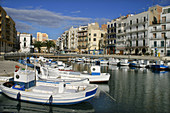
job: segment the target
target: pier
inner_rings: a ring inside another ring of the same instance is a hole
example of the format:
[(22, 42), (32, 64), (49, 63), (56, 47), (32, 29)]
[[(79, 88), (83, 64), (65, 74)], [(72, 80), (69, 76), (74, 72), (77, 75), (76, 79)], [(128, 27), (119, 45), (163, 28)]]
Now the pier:
[(147, 56), (143, 56), (127, 55), (100, 55), (84, 54), (63, 54), (47, 53), (8, 53), (4, 55), (4, 59), (7, 60), (17, 60), (21, 58), (23, 59), (24, 58), (28, 57), (35, 56), (37, 57), (42, 56), (46, 58), (50, 58), (56, 60), (67, 61), (69, 57), (70, 58), (83, 57), (98, 58), (105, 58), (107, 59), (112, 58), (127, 59), (131, 60), (132, 59), (136, 59), (151, 60), (157, 60), (170, 61), (170, 57), (161, 57)]

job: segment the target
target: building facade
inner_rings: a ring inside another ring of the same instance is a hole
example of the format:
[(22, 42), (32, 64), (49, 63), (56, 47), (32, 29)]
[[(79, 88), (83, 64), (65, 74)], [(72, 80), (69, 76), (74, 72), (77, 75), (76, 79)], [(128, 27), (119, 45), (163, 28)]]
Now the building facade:
[(27, 34), (26, 33), (18, 35), (20, 36), (20, 52), (26, 53), (30, 53), (34, 52), (34, 47), (32, 41), (32, 35), (31, 34)]
[(15, 46), (17, 39), (16, 41), (17, 36), (17, 32), (15, 27), (15, 23), (11, 17), (7, 15), (6, 11), (0, 6), (0, 52), (2, 53), (14, 51), (17, 51), (17, 47)]
[(107, 43), (106, 41), (107, 45), (107, 54), (115, 54), (116, 52), (116, 20), (112, 20), (111, 22), (107, 22), (107, 41), (106, 39)]
[(78, 29), (78, 48), (80, 53), (87, 53), (88, 39), (88, 35), (87, 37), (88, 33), (88, 26), (80, 26)]
[(150, 43), (151, 53), (155, 56), (170, 56), (170, 6), (166, 6), (168, 7), (163, 7), (162, 10), (160, 17), (160, 22), (158, 19), (158, 22), (153, 24), (149, 26), (150, 34)]
[(43, 42), (47, 40), (48, 40), (48, 34), (39, 32), (37, 32), (37, 41), (39, 41)]

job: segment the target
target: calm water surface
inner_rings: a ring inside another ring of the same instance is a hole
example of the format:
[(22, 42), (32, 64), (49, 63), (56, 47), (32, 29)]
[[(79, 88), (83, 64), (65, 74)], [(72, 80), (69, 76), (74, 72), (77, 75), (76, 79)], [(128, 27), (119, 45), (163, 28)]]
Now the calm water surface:
[[(1, 94), (0, 95), (0, 112), (22, 112), (26, 113), (27, 112), (31, 113), (36, 112), (43, 112), (47, 113), (49, 112), (53, 113), (57, 112), (61, 112), (74, 113), (72, 112), (81, 113), (86, 113), (95, 112), (108, 113), (119, 112), (123, 113), (127, 112), (134, 113), (143, 113), (141, 112), (150, 113), (170, 113), (170, 72), (152, 72), (151, 70), (145, 69), (134, 69), (136, 68), (130, 69), (129, 67), (125, 67), (109, 66), (105, 65), (107, 66), (101, 66), (101, 71), (110, 73), (111, 75), (110, 81), (106, 84), (99, 84), (99, 88), (97, 92), (97, 95), (91, 100), (87, 102), (84, 102), (79, 104), (66, 106), (50, 106), (34, 104), (23, 102), (20, 103), (5, 96)], [(75, 71), (79, 71), (90, 70), (90, 68), (89, 68), (91, 64), (79, 63), (73, 63), (73, 68)]]

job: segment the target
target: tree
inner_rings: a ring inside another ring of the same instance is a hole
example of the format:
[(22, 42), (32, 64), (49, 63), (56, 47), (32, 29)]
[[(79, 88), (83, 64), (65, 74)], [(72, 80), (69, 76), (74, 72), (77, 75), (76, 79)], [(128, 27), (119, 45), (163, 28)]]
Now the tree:
[(55, 47), (55, 43), (54, 42), (50, 40), (46, 40), (44, 43), (44, 46), (47, 47), (48, 53), (50, 52), (50, 48), (53, 47)]
[(41, 48), (43, 45), (44, 44), (40, 41), (35, 41), (35, 43), (33, 44), (36, 49), (37, 47), (39, 54), (41, 50)]

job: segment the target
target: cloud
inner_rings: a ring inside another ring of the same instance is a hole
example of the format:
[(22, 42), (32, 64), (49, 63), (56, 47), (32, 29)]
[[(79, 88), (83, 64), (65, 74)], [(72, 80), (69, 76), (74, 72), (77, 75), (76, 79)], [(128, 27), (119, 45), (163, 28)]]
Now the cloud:
[(82, 11), (72, 11), (74, 12), (70, 12), (73, 13), (80, 13)]
[[(105, 23), (108, 21), (110, 21), (110, 19), (102, 18), (96, 18), (96, 19), (81, 17), (75, 17), (62, 15), (61, 13), (57, 13), (42, 9), (19, 9), (4, 7), (4, 8), (9, 16), (13, 17), (12, 18), (16, 23), (16, 25), (17, 31), (22, 32), (30, 32), (35, 33), (38, 31), (45, 32), (50, 35), (54, 35), (53, 31), (59, 34), (70, 28), (71, 26), (78, 27), (79, 25), (83, 25), (94, 22), (98, 22), (100, 25)], [(74, 13), (78, 13), (81, 11), (74, 11), (76, 12), (71, 12)], [(31, 8), (33, 7), (28, 7)]]
[(3, 8), (7, 11), (8, 15), (9, 15), (15, 20), (26, 22), (28, 23), (40, 25), (53, 28), (58, 28), (69, 23), (69, 24), (72, 23), (74, 24), (82, 22), (82, 23), (86, 22), (86, 23), (90, 21), (92, 19), (90, 18), (75, 17), (60, 15), (62, 14), (51, 12), (46, 10), (40, 9), (31, 10), (25, 9), (17, 9), (5, 7)]
[(19, 30), (20, 32), (31, 31), (36, 29), (30, 25), (29, 25), (25, 23), (16, 21), (16, 26), (17, 30)]

